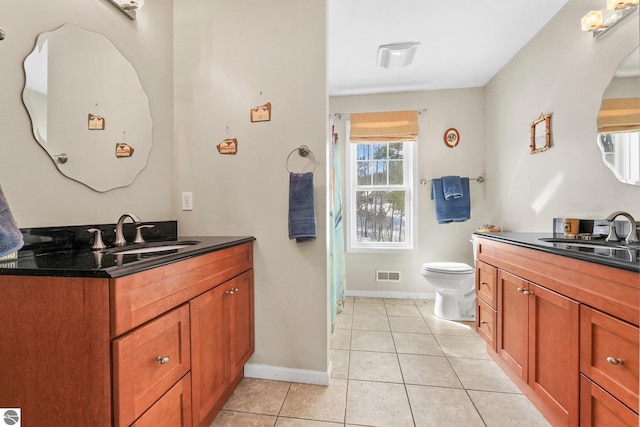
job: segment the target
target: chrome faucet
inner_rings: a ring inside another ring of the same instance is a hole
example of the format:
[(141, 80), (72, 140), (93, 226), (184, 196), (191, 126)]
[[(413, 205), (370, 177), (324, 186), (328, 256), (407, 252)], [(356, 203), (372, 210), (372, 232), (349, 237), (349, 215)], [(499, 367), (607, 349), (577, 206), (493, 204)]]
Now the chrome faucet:
[(627, 244), (637, 243), (639, 242), (637, 232), (637, 228), (638, 224), (635, 220), (629, 213), (621, 211), (616, 211), (607, 217), (606, 220), (611, 222), (610, 227), (610, 231), (609, 235), (605, 240), (612, 242), (621, 240), (617, 235), (614, 221), (617, 217), (622, 216), (626, 218), (630, 223), (630, 229), (628, 234), (625, 239)]
[(134, 214), (130, 213), (125, 213), (118, 219), (115, 230), (116, 234), (114, 244), (116, 246), (123, 246), (127, 244), (127, 242), (124, 236), (123, 229), (124, 223), (127, 218), (130, 218), (136, 224), (140, 223), (140, 219)]

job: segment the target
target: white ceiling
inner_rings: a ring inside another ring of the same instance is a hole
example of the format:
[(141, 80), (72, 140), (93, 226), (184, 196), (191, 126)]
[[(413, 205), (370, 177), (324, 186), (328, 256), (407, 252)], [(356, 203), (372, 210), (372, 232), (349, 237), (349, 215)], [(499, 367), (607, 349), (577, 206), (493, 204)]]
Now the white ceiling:
[[(329, 0), (329, 92), (331, 96), (459, 88), (483, 87), (569, 0)], [(400, 69), (386, 69), (376, 66), (378, 45), (402, 42), (420, 42), (412, 66)]]

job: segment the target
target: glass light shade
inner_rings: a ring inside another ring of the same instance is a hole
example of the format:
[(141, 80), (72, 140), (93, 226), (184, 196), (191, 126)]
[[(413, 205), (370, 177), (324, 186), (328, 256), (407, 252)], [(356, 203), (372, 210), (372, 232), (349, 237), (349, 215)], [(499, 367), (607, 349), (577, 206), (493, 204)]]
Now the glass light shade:
[(581, 19), (582, 31), (592, 31), (603, 28), (603, 18), (602, 11), (592, 11), (587, 14)]
[(607, 0), (607, 10), (617, 10), (624, 9), (628, 7), (634, 6), (639, 4), (639, 0)]

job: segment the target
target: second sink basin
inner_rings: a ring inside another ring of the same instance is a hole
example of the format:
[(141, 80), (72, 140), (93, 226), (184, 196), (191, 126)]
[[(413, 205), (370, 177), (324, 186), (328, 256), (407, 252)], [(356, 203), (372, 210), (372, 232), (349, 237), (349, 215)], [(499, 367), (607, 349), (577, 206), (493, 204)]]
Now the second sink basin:
[(123, 246), (123, 247), (110, 248), (103, 250), (104, 253), (113, 254), (148, 254), (158, 252), (171, 251), (198, 244), (201, 243), (198, 241), (165, 241), (161, 242), (155, 242)]

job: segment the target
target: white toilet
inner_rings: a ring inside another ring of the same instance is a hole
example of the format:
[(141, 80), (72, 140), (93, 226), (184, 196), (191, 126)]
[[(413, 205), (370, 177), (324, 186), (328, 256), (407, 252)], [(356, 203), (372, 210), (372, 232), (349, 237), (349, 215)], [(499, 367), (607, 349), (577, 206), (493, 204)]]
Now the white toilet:
[(436, 290), (436, 295), (434, 313), (438, 317), (449, 320), (462, 321), (474, 321), (476, 309), (475, 304), (475, 269), (467, 264), (452, 262), (435, 262), (423, 264), (421, 273)]

